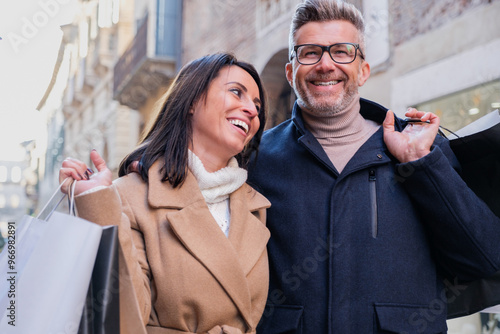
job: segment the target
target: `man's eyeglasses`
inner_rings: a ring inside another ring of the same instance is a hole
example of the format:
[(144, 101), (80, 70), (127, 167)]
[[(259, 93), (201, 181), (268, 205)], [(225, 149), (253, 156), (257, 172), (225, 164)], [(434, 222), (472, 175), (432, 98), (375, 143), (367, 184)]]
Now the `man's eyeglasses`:
[(313, 44), (303, 44), (294, 46), (290, 59), (296, 56), (299, 63), (303, 65), (314, 65), (320, 61), (324, 52), (328, 52), (331, 58), (335, 63), (344, 64), (352, 63), (356, 58), (358, 51), (361, 58), (365, 59), (359, 45), (354, 43), (337, 43), (329, 46), (325, 46)]

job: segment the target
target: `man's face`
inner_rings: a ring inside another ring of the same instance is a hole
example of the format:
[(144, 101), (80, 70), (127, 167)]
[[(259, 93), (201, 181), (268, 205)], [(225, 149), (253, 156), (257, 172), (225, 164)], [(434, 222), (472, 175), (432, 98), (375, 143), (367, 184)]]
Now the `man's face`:
[[(354, 62), (347, 64), (336, 64), (326, 51), (319, 62), (313, 65), (300, 65), (295, 57), (286, 66), (286, 73), (287, 79), (297, 95), (299, 106), (311, 114), (324, 116), (333, 115), (346, 108), (356, 96), (359, 86), (363, 85), (369, 77), (370, 69), (368, 63), (361, 58), (359, 51)], [(326, 46), (341, 42), (360, 43), (358, 30), (348, 21), (327, 21), (325, 22), (309, 22), (296, 31), (294, 40), (296, 45), (307, 44), (316, 44)]]

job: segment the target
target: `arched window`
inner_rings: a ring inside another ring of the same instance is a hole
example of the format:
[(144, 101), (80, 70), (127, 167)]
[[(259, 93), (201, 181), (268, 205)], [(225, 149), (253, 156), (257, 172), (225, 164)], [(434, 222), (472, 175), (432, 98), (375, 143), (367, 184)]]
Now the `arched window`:
[(6, 182), (7, 180), (7, 178), (8, 170), (6, 166), (0, 166), (0, 182)]

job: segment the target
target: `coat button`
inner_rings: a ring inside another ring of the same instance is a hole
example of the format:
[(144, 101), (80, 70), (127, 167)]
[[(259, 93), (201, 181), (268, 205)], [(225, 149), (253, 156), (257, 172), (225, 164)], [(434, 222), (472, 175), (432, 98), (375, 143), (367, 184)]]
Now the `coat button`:
[(377, 153), (377, 158), (380, 159), (382, 159), (383, 156), (379, 153), (378, 155)]

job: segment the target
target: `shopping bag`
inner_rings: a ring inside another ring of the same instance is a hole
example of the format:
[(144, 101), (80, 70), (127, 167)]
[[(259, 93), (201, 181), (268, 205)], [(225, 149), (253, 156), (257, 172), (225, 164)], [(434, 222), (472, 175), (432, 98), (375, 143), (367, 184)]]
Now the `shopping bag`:
[(78, 334), (111, 334), (120, 333), (119, 302), (119, 287), (118, 246), (118, 226), (105, 226), (103, 230), (88, 292), (78, 332)]
[(460, 162), (462, 169), (461, 175), (463, 179), (467, 184), (490, 208), (496, 215), (500, 217), (500, 115), (498, 110), (495, 110), (450, 136), (456, 138), (450, 138), (450, 146)]
[(479, 312), (495, 313), (499, 313), (500, 297), (500, 272), (497, 273), (491, 277), (467, 283), (458, 283), (458, 288), (451, 288), (448, 292), (448, 309), (447, 318), (450, 319), (465, 316)]
[[(483, 200), (496, 215), (500, 217), (500, 113), (496, 110), (449, 136), (451, 148), (458, 159), (462, 168), (461, 177), (479, 198)], [(452, 288), (448, 290), (448, 319), (464, 316), (484, 310), (488, 312), (499, 312), (500, 308), (495, 305), (500, 305), (500, 271), (490, 277), (467, 283), (458, 282), (460, 289)]]
[(19, 223), (9, 225), (9, 243), (0, 256), (0, 271), (6, 279), (0, 280), (0, 333), (42, 333), (46, 334), (57, 333), (77, 333), (90, 280), (103, 228), (73, 215), (52, 211), (44, 218), (45, 210), (54, 197), (59, 193), (59, 188), (38, 217), (24, 216)]

